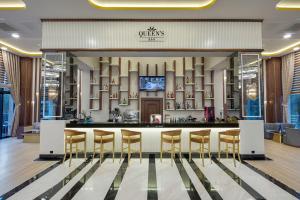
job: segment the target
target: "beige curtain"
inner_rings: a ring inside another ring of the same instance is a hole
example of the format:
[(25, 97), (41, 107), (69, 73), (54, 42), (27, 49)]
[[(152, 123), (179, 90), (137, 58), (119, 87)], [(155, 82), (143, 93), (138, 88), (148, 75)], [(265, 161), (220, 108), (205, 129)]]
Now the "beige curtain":
[(2, 50), (3, 60), (4, 65), (8, 78), (9, 83), (10, 81), (11, 87), (11, 94), (15, 104), (14, 114), (12, 126), (12, 136), (16, 136), (19, 123), (20, 103), (20, 60), (19, 56), (16, 55), (9, 52), (5, 51)]
[(294, 68), (294, 53), (292, 53), (282, 57), (282, 82), (283, 98), (282, 102), (283, 110), (283, 122), (288, 122), (288, 98), (291, 92), (292, 84), (293, 80)]

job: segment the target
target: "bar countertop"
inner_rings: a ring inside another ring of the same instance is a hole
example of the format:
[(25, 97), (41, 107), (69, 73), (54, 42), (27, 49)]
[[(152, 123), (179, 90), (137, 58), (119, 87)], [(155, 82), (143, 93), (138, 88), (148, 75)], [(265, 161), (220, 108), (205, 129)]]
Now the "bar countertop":
[(136, 128), (183, 128), (238, 128), (240, 124), (236, 123), (216, 123), (218, 122), (212, 123), (205, 123), (201, 122), (195, 123), (166, 123), (160, 124), (140, 123), (118, 123), (102, 122), (104, 123), (94, 122), (90, 123), (70, 122), (72, 123), (67, 123), (66, 126), (68, 128), (121, 128), (125, 127)]

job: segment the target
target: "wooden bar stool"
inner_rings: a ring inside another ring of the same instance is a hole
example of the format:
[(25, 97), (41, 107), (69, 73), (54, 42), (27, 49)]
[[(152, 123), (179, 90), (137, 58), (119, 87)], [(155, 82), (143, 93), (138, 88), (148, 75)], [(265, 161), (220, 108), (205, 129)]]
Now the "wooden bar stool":
[[(204, 154), (206, 149), (210, 159), (211, 160), (210, 142), (210, 135), (211, 131), (210, 129), (208, 130), (203, 130), (190, 132), (189, 137), (189, 161), (191, 161), (192, 156), (192, 152), (199, 152), (200, 154), (200, 158), (202, 158), (202, 164), (204, 167)], [(192, 150), (192, 142), (194, 143), (198, 143), (199, 145), (199, 149)], [(207, 145), (207, 148), (204, 146)]]
[[(69, 130), (65, 129), (64, 131), (65, 139), (65, 153), (64, 157), (63, 162), (65, 161), (68, 150), (69, 150), (70, 158), (69, 163), (69, 168), (71, 165), (73, 150), (73, 144), (75, 144), (75, 148), (76, 158), (78, 158), (78, 151), (79, 153), (78, 144), (80, 143), (84, 143), (84, 150), (81, 152), (84, 152), (84, 156), (86, 159), (86, 132), (77, 131), (73, 130)], [(67, 147), (68, 143), (69, 145), (69, 149)]]
[[(104, 153), (112, 152), (113, 158), (113, 163), (114, 161), (115, 141), (115, 133), (110, 131), (108, 131), (98, 130), (94, 129), (94, 144), (93, 159), (94, 159), (96, 151), (97, 150), (99, 150), (100, 163), (102, 162), (104, 155)], [(109, 150), (104, 149), (104, 144), (109, 144), (107, 143), (112, 143), (112, 148), (113, 149)], [(97, 144), (101, 145), (98, 147), (96, 147)]]
[[(128, 156), (128, 164), (129, 164), (131, 156), (131, 153), (139, 153), (140, 155), (140, 164), (142, 161), (142, 136), (141, 132), (132, 131), (123, 129), (121, 129), (122, 139), (121, 153), (120, 162), (121, 162), (123, 155), (124, 150), (128, 149), (127, 150)], [(139, 143), (139, 150), (135, 150), (131, 148), (131, 144), (136, 144), (134, 143)], [(127, 147), (124, 147), (124, 143), (127, 144)]]
[[(227, 159), (228, 157), (229, 149), (233, 149), (232, 150), (234, 165), (236, 168), (236, 162), (235, 155), (237, 152), (239, 161), (241, 162), (240, 153), (240, 137), (239, 139), (240, 134), (240, 130), (236, 129), (237, 130), (228, 130), (223, 132), (219, 132), (219, 136), (218, 151), (218, 158), (220, 161), (221, 147), (221, 142), (225, 143), (226, 145), (226, 150), (225, 148), (226, 154)], [(232, 144), (232, 147), (229, 147), (229, 144)]]
[[(179, 153), (180, 160), (182, 161), (181, 148), (181, 134), (182, 130), (174, 130), (170, 131), (162, 131), (161, 134), (161, 141), (160, 158), (161, 163), (162, 161), (162, 155), (164, 152), (171, 153), (171, 164), (173, 167), (173, 159), (175, 158), (175, 154), (176, 152)], [(164, 142), (171, 145), (171, 149), (164, 150), (163, 147)], [(178, 147), (174, 146), (177, 144), (178, 144)]]

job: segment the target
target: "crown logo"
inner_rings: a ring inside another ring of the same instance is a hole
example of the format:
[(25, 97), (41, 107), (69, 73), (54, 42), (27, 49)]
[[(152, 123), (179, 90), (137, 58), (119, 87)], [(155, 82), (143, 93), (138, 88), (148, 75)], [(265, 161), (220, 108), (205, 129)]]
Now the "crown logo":
[(154, 26), (150, 26), (147, 30), (152, 32), (157, 30), (158, 29), (154, 28)]

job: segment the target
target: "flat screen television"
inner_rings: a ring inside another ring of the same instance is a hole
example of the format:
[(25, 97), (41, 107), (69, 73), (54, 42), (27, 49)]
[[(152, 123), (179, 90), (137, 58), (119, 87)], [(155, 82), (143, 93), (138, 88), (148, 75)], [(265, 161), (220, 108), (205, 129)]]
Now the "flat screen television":
[(165, 77), (163, 76), (140, 76), (139, 79), (139, 87), (140, 91), (164, 91), (165, 89)]

